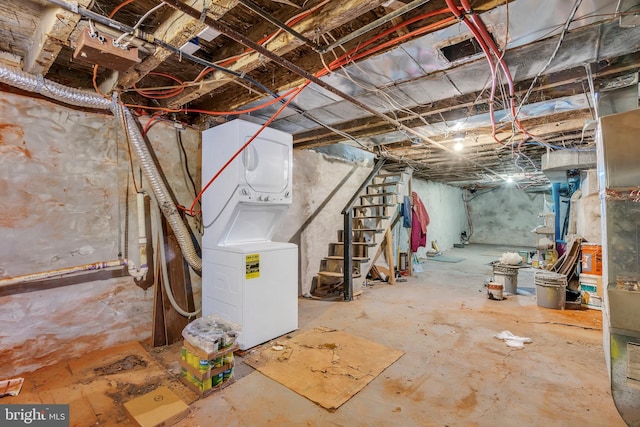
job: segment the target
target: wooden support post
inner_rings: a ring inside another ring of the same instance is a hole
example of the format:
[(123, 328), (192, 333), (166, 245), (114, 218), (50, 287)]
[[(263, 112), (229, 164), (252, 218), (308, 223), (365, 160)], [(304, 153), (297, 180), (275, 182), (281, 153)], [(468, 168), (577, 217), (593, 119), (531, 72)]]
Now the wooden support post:
[(385, 234), (385, 255), (387, 259), (387, 262), (389, 266), (389, 275), (388, 282), (393, 285), (396, 284), (394, 264), (393, 248), (393, 244), (392, 233), (388, 227)]
[[(181, 315), (173, 308), (165, 291), (164, 280), (161, 270), (161, 262), (157, 262), (160, 267), (157, 271), (156, 290), (154, 301), (154, 318), (152, 336), (154, 346), (169, 345), (182, 340), (182, 330), (189, 323), (189, 319)], [(165, 234), (165, 241), (158, 244), (164, 244), (167, 257), (167, 270), (170, 289), (178, 306), (189, 312), (195, 311), (195, 307), (190, 278), (188, 265), (184, 259), (179, 245), (175, 236), (163, 217), (162, 224)]]

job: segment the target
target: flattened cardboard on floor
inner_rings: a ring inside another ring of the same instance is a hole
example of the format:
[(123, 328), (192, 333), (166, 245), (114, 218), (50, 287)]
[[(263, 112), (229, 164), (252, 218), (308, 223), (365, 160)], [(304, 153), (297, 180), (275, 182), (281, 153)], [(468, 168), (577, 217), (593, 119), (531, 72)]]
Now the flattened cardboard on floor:
[(334, 411), (365, 387), (372, 380), (404, 354), (403, 352), (341, 331), (320, 327), (279, 342), (283, 348), (277, 350), (273, 347), (266, 348), (260, 353), (245, 358), (245, 362), (270, 378), (329, 410)]
[(189, 413), (189, 409), (187, 405), (166, 386), (163, 386), (151, 392), (127, 402), (124, 405), (127, 412), (138, 425), (142, 427), (155, 427), (170, 426), (182, 419)]

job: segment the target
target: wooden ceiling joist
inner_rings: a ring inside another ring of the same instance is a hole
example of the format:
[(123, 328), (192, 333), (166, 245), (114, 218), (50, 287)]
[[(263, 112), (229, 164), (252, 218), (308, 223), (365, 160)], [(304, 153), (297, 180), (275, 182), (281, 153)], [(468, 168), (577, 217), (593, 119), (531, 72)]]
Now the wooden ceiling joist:
[[(314, 13), (312, 18), (302, 20), (292, 28), (307, 38), (313, 38), (317, 31), (327, 32), (350, 21), (383, 3), (384, 0), (365, 1), (361, 0), (346, 0), (333, 7), (320, 9)], [(189, 89), (168, 102), (168, 106), (172, 108), (178, 107), (193, 101), (210, 92), (226, 84), (227, 73), (217, 71), (210, 77), (206, 79), (201, 87)], [(267, 49), (281, 56), (287, 54), (300, 46), (304, 43), (288, 33), (283, 33), (265, 45)], [(250, 72), (264, 64), (268, 59), (256, 52), (252, 52), (240, 59), (228, 68), (234, 71), (245, 73)]]
[[(153, 33), (154, 37), (164, 41), (173, 46), (180, 47), (200, 33), (207, 26), (202, 22), (194, 19), (178, 11), (172, 10), (160, 25)], [(150, 72), (154, 70), (174, 53), (162, 48), (157, 48), (154, 53), (145, 58), (141, 63), (121, 74), (117, 80), (110, 79), (115, 82), (114, 87), (125, 89), (129, 89)], [(208, 3), (208, 15), (215, 19), (219, 19), (223, 15), (230, 10), (237, 4), (237, 0), (214, 0)], [(199, 0), (188, 0), (186, 3), (195, 8), (202, 10), (203, 1)], [(110, 80), (108, 76), (106, 80)]]
[[(80, 15), (70, 12), (58, 7), (52, 6), (46, 7), (40, 18), (38, 25), (32, 38), (32, 43), (24, 58), (23, 70), (33, 74), (37, 74), (46, 75), (58, 56), (63, 47), (68, 43), (68, 39), (80, 20)], [(78, 0), (77, 4), (82, 7), (87, 7), (93, 0)]]

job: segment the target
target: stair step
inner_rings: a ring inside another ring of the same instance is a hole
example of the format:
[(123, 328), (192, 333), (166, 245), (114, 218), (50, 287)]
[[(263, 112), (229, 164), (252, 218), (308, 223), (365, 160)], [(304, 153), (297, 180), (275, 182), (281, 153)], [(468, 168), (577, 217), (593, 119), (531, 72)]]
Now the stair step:
[(397, 194), (398, 193), (386, 192), (384, 193), (373, 193), (361, 195), (360, 198), (366, 198), (379, 197), (396, 196)]
[(390, 216), (376, 215), (371, 216), (371, 215), (369, 216), (354, 216), (353, 218), (354, 220), (363, 219), (390, 219)]
[(403, 184), (403, 181), (391, 181), (393, 182), (378, 183), (372, 184), (370, 184), (366, 187), (385, 187), (390, 186)]
[[(354, 261), (362, 262), (366, 262), (370, 259), (367, 257), (352, 257), (353, 262)], [(344, 257), (342, 256), (338, 256), (332, 255), (334, 256), (329, 256), (325, 257), (325, 259), (332, 260), (344, 260)]]
[[(376, 243), (374, 242), (354, 242), (356, 241), (352, 242), (352, 245), (362, 245), (372, 247), (376, 246)], [(344, 245), (344, 242), (332, 242), (329, 244), (338, 245)]]
[[(343, 273), (341, 272), (321, 271), (319, 271), (318, 274), (320, 276), (335, 278), (343, 278)], [(362, 276), (359, 274), (355, 274), (351, 277), (357, 278)]]
[(359, 205), (352, 207), (355, 209), (364, 209), (374, 207), (387, 207), (395, 205), (393, 204), (368, 204), (366, 205)]

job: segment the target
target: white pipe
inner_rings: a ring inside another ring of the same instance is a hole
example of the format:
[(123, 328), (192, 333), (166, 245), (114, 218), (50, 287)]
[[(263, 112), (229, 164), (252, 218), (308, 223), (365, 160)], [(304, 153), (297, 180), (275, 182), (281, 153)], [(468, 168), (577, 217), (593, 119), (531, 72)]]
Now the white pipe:
[(148, 271), (147, 254), (146, 250), (147, 248), (146, 227), (145, 206), (144, 192), (139, 192), (137, 195), (137, 207), (138, 229), (138, 233), (139, 261), (141, 267), (137, 268), (135, 263), (129, 260), (128, 269), (129, 274), (136, 279), (144, 279)]
[(157, 205), (152, 209), (154, 213), (153, 217), (156, 223), (156, 229), (158, 233), (158, 237), (157, 242), (160, 253), (160, 260), (162, 276), (162, 280), (166, 294), (173, 308), (181, 315), (185, 317), (190, 318), (197, 316), (201, 312), (201, 308), (193, 312), (189, 312), (181, 308), (176, 301), (171, 289), (167, 269), (167, 264), (165, 247), (164, 242), (164, 233), (159, 212), (161, 211)]
[(120, 259), (118, 260), (106, 261), (64, 268), (48, 271), (0, 279), (0, 287), (2, 287), (56, 277), (79, 272), (91, 272), (109, 268), (127, 266), (127, 259)]

